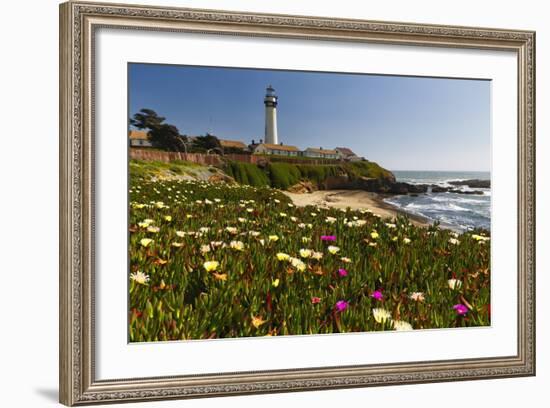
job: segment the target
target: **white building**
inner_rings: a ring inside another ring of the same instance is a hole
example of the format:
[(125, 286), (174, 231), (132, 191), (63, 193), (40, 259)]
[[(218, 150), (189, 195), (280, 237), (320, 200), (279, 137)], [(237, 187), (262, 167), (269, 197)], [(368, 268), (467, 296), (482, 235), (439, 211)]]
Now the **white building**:
[(301, 153), (305, 157), (315, 158), (328, 159), (337, 159), (340, 157), (337, 151), (336, 150), (319, 148), (308, 148)]
[(299, 149), (295, 146), (291, 146), (280, 144), (259, 143), (261, 144), (254, 145), (253, 150), (253, 154), (258, 154), (277, 155), (284, 156), (295, 157), (299, 155)]
[(266, 90), (266, 94), (264, 99), (265, 109), (265, 143), (267, 144), (278, 145), (277, 122), (277, 110), (278, 98), (275, 94), (274, 88), (270, 84)]
[(131, 147), (152, 147), (152, 144), (148, 137), (148, 135), (146, 131), (142, 131), (133, 130), (129, 131), (129, 142)]

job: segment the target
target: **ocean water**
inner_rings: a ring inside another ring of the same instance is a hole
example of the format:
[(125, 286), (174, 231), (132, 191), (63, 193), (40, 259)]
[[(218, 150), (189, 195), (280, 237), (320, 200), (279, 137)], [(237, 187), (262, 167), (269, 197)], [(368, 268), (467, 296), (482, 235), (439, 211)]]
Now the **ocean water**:
[(439, 221), (441, 225), (457, 231), (462, 232), (476, 228), (482, 228), (490, 230), (491, 212), (491, 189), (471, 188), (464, 186), (451, 186), (448, 181), (476, 179), (490, 180), (490, 172), (449, 172), (427, 171), (393, 171), (397, 181), (406, 182), (412, 184), (433, 184), (448, 187), (453, 187), (464, 191), (471, 190), (482, 190), (484, 195), (469, 195), (457, 193), (430, 193), (420, 194), (416, 197), (408, 195), (398, 195), (385, 199), (385, 201), (407, 212), (423, 216), (433, 221)]

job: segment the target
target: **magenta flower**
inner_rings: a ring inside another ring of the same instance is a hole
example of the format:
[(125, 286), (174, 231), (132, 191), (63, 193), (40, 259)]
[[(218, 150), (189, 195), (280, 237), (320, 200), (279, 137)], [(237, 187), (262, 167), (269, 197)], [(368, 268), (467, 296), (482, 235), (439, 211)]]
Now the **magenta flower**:
[(311, 299), (311, 303), (313, 304), (317, 304), (321, 302), (321, 298), (319, 297), (312, 297)]
[(468, 311), (468, 307), (462, 304), (457, 304), (453, 306), (453, 308), (457, 313), (457, 314), (461, 316), (466, 314)]
[(341, 267), (338, 271), (338, 273), (340, 277), (344, 277), (348, 275), (348, 271), (346, 269), (342, 268)]
[(339, 312), (341, 312), (347, 309), (349, 305), (349, 303), (348, 302), (344, 300), (339, 300), (341, 301), (336, 302), (336, 310)]
[(383, 295), (381, 291), (379, 290), (377, 290), (371, 293), (373, 294), (369, 295), (376, 300), (380, 300), (379, 301), (383, 299)]
[(329, 242), (336, 241), (336, 236), (332, 235), (322, 235), (321, 238), (321, 240), (326, 242), (331, 241)]

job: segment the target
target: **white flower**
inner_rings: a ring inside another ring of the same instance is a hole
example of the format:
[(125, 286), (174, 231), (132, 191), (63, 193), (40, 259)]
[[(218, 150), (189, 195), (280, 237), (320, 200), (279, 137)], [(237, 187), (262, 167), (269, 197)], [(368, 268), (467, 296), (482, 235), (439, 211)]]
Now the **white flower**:
[(341, 260), (342, 262), (346, 263), (350, 263), (353, 261), (350, 258), (346, 257), (342, 257)]
[(327, 216), (326, 218), (326, 222), (328, 223), (332, 223), (331, 224), (337, 221), (337, 218), (331, 217), (332, 216)]
[(201, 233), (205, 233), (209, 232), (210, 228), (208, 227), (203, 227), (199, 228), (199, 230)]
[(323, 255), (323, 254), (324, 253), (315, 251), (313, 252), (311, 257), (314, 259), (318, 260), (322, 259)]
[(389, 223), (384, 224), (389, 228), (394, 229), (398, 226), (395, 225), (397, 224)]
[(310, 258), (312, 255), (312, 251), (309, 249), (300, 249), (299, 252), (301, 257), (304, 258)]
[(449, 288), (455, 290), (455, 289), (459, 289), (462, 285), (462, 281), (461, 281), (457, 279), (450, 279), (447, 281), (448, 283)]
[(201, 245), (200, 250), (200, 252), (204, 254), (210, 252), (210, 249), (211, 251), (210, 245)]
[(230, 244), (230, 248), (235, 249), (233, 250), (243, 251), (244, 249), (244, 243), (240, 241), (231, 241)]
[(235, 227), (226, 227), (225, 230), (231, 234), (233, 234), (233, 235), (237, 234), (237, 228)]
[(373, 316), (376, 322), (379, 323), (383, 323), (389, 319), (391, 318), (391, 314), (388, 310), (380, 308), (375, 308), (373, 309), (372, 310)]
[(423, 292), (413, 292), (412, 294), (411, 292), (410, 298), (415, 301), (420, 302), (421, 302), (425, 300), (425, 297)]
[(293, 267), (295, 267), (298, 271), (303, 272), (306, 268), (306, 264), (299, 259), (298, 258), (290, 257), (289, 260), (291, 263)]
[(336, 246), (328, 246), (328, 250), (331, 254), (335, 254), (339, 252), (340, 250), (340, 248)]
[(451, 244), (456, 245), (460, 244), (460, 241), (458, 239), (454, 238), (450, 238), (448, 242)]
[(408, 238), (406, 236), (404, 239), (403, 237), (403, 242), (406, 244), (408, 244), (412, 241)]
[(140, 271), (135, 272), (137, 273), (131, 273), (129, 278), (137, 283), (144, 285), (146, 285), (150, 279), (150, 277), (142, 272)]
[(413, 328), (411, 324), (407, 322), (398, 320), (394, 320), (393, 322), (393, 326), (395, 330), (400, 331), (404, 331), (413, 330)]

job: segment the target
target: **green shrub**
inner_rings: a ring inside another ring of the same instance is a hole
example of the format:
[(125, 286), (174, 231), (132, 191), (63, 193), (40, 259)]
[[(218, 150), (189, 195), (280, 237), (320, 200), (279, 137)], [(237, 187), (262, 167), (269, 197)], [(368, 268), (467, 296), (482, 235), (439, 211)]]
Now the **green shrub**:
[(270, 163), (267, 168), (271, 182), (271, 186), (276, 188), (285, 189), (299, 182), (302, 178), (301, 173), (297, 166), (292, 164), (280, 162), (281, 163)]

